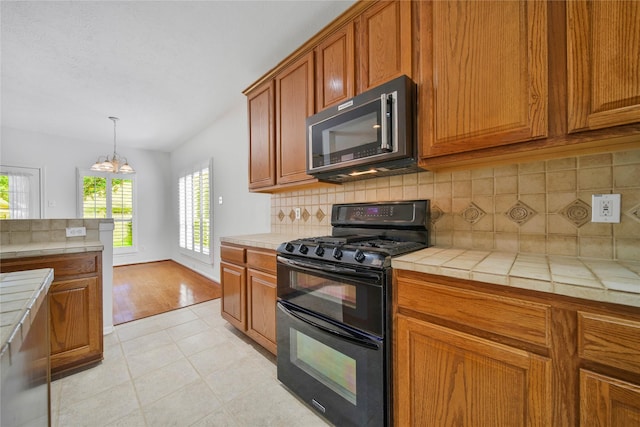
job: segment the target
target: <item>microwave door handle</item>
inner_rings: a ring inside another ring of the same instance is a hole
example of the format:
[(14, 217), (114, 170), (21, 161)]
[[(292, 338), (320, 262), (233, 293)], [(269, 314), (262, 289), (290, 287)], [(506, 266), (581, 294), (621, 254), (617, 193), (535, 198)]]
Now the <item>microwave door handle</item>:
[(391, 121), (389, 105), (389, 97), (386, 93), (381, 96), (381, 148), (382, 152), (389, 152), (393, 150), (390, 143), (390, 133)]

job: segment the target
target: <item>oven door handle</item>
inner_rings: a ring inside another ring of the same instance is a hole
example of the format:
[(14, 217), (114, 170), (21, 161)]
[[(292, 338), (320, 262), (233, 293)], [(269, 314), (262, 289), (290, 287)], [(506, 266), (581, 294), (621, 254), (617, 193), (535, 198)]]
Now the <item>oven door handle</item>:
[(322, 265), (310, 262), (305, 262), (277, 256), (277, 261), (283, 264), (299, 268), (311, 272), (328, 272), (335, 273), (353, 277), (360, 279), (367, 278), (378, 280), (381, 278), (381, 274), (372, 273), (364, 271), (358, 271), (352, 268), (338, 266), (327, 263), (322, 263)]
[(293, 306), (279, 301), (276, 305), (287, 314), (309, 325), (347, 341), (354, 343), (367, 348), (378, 350), (381, 348), (375, 340), (364, 336), (360, 337), (353, 332), (323, 320), (297, 309)]

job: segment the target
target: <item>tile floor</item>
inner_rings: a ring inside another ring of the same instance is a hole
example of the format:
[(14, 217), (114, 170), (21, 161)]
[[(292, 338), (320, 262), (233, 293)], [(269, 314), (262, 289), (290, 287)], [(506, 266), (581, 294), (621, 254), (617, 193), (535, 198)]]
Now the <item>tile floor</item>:
[(52, 427), (99, 426), (307, 426), (328, 426), (325, 422), (281, 386), (276, 377), (275, 357), (252, 342), (221, 318), (219, 299), (116, 326), (115, 332), (104, 337), (104, 361), (97, 366), (52, 382)]

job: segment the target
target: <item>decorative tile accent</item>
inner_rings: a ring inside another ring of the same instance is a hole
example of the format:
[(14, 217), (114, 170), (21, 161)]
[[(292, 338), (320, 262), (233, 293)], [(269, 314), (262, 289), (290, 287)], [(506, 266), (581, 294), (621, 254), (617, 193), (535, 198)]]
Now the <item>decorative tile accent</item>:
[(591, 207), (586, 203), (579, 199), (576, 199), (568, 205), (558, 212), (561, 216), (576, 226), (576, 227), (580, 227), (590, 221), (590, 213)]
[(471, 224), (477, 223), (480, 219), (486, 215), (486, 213), (476, 205), (472, 201), (468, 207), (463, 210), (460, 215), (464, 220)]
[(640, 222), (640, 204), (633, 206), (628, 212), (627, 210), (626, 215), (639, 222)]
[(310, 218), (311, 214), (308, 212), (306, 208), (305, 208), (302, 213), (301, 216), (305, 223)]
[(521, 201), (517, 201), (505, 214), (507, 218), (519, 225), (521, 225), (525, 223), (538, 213)]
[(285, 217), (286, 216), (282, 210), (280, 210), (277, 216), (280, 222), (282, 222)]
[(318, 209), (318, 210), (315, 215), (318, 221), (321, 222), (326, 216), (322, 209)]
[(292, 222), (295, 221), (295, 213), (293, 209), (292, 209), (289, 214), (290, 215), (288, 215), (290, 219)]
[(435, 204), (434, 203), (431, 207), (431, 215), (430, 213), (431, 218), (431, 222), (434, 224), (438, 221), (444, 216), (444, 212)]

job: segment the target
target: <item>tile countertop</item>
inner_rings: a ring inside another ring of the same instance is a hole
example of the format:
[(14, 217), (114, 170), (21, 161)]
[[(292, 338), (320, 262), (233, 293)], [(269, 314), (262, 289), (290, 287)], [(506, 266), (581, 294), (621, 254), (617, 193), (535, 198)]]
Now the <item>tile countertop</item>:
[(0, 273), (0, 355), (5, 356), (5, 352), (10, 351), (12, 347), (19, 349), (22, 345), (22, 341), (27, 335), (33, 320), (31, 315), (37, 312), (42, 303), (46, 303), (46, 296), (53, 279), (53, 269), (39, 269), (8, 273)]
[(224, 243), (229, 243), (275, 250), (281, 243), (297, 239), (298, 238), (307, 236), (287, 234), (269, 233), (262, 234), (258, 234), (237, 236), (221, 237), (220, 241)]
[(6, 259), (37, 256), (65, 254), (98, 251), (102, 251), (104, 248), (103, 244), (98, 240), (96, 241), (80, 241), (76, 242), (72, 241), (50, 242), (15, 244), (9, 244), (3, 245), (0, 249), (0, 259)]
[[(502, 252), (432, 247), (392, 259), (393, 268), (427, 273), (558, 294), (586, 299), (640, 307), (640, 261), (619, 261), (532, 254), (518, 254)], [(221, 237), (221, 242), (271, 249), (276, 250), (280, 243), (303, 237), (289, 234), (266, 233), (261, 234), (225, 237)]]
[(420, 272), (540, 291), (593, 300), (640, 307), (640, 262), (632, 261), (620, 261), (531, 254), (517, 254), (502, 252), (431, 247), (406, 255), (394, 258), (392, 262), (393, 268)]

